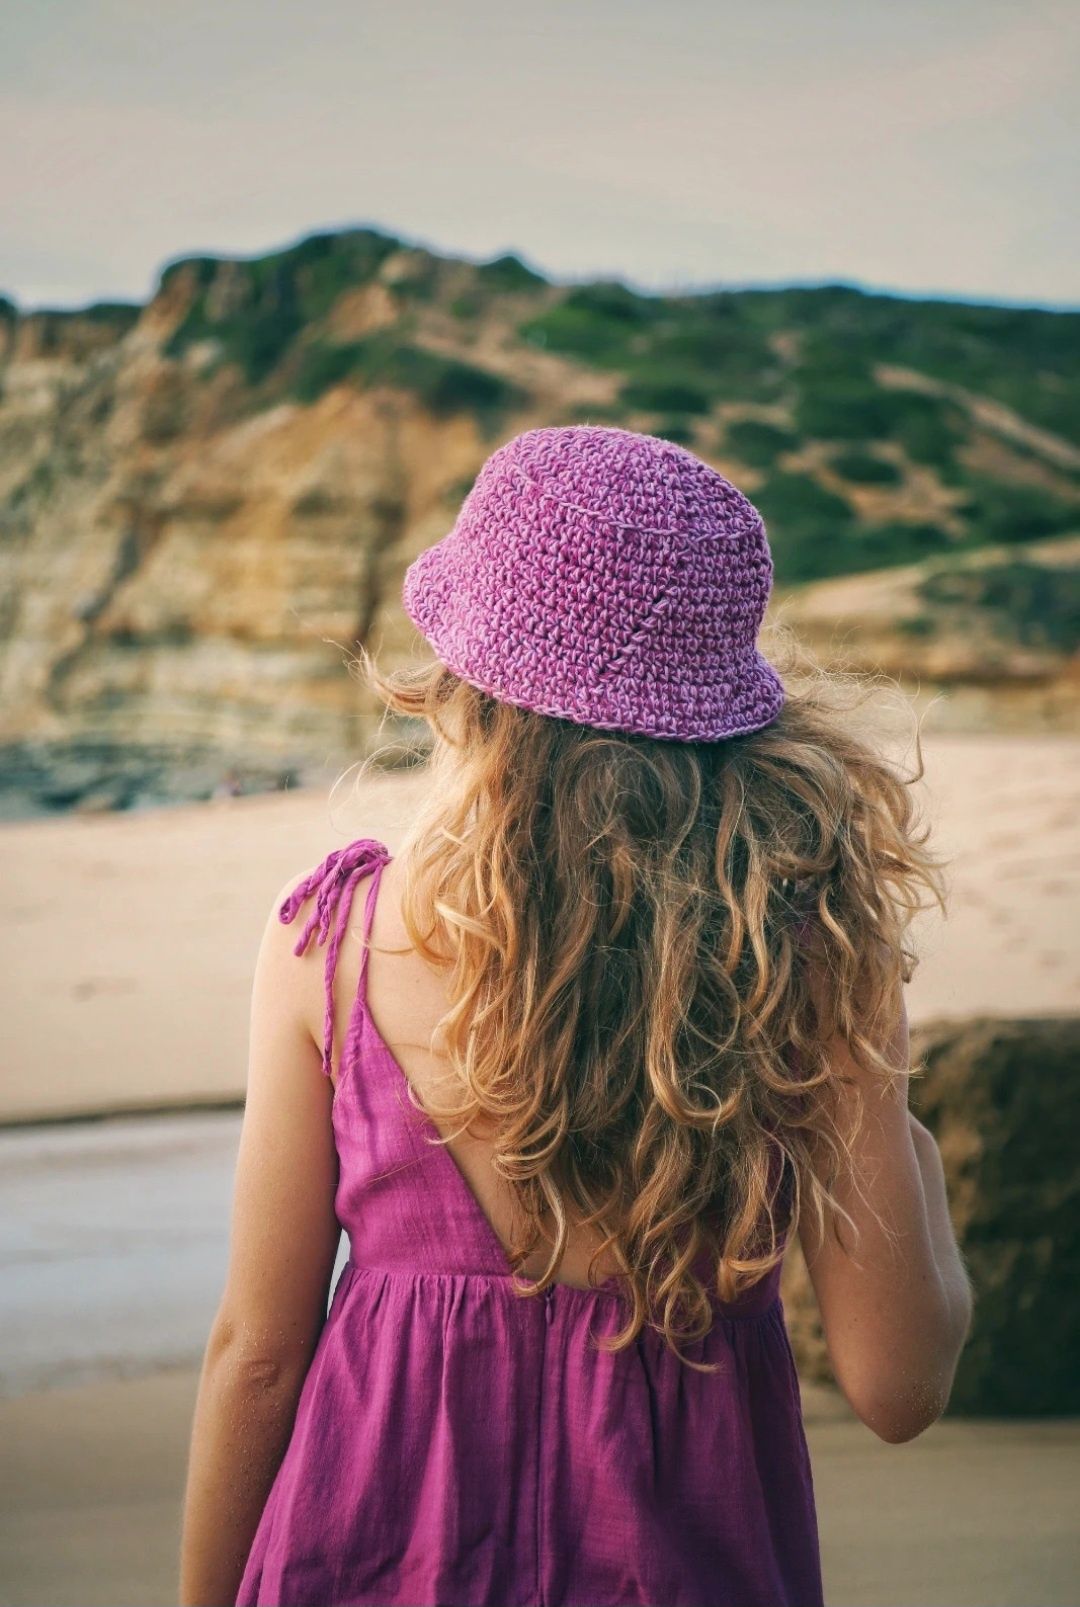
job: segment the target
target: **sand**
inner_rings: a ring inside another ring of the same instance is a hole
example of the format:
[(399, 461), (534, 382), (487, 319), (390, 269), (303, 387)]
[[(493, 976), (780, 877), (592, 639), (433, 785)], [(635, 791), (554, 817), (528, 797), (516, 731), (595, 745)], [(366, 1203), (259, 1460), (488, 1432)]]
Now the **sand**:
[[(264, 921), (281, 886), (349, 838), (371, 834), (396, 847), (425, 778), (416, 772), (371, 775), (355, 797), (345, 786), (335, 796), (303, 791), (127, 814), (55, 818), (0, 827), (0, 884), (5, 889), (6, 919), (0, 932), (0, 973), (4, 979), (5, 1051), (0, 1093), (0, 1122), (242, 1098), (251, 974)], [(921, 915), (915, 931), (923, 963), (908, 991), (912, 1021), (984, 1011), (1012, 1016), (1080, 1010), (1080, 742), (1073, 738), (925, 735), (927, 774), (918, 796), (940, 852), (949, 855), (950, 915)]]
[[(373, 835), (396, 847), (424, 777), (398, 774), (370, 777), (357, 798), (301, 792), (126, 815), (68, 817), (0, 827), (0, 881), (7, 899), (0, 949), (5, 1024), (0, 1123), (236, 1102), (243, 1096), (250, 977), (262, 926), (280, 886), (352, 836)], [(7, 1182), (23, 1202), (48, 1194), (45, 1206), (20, 1208), (6, 1273), (8, 1293), (27, 1293), (23, 1355), (5, 1359), (23, 1368), (24, 1391), (0, 1402), (0, 1607), (175, 1602), (179, 1510), (196, 1377), (191, 1365), (58, 1387), (74, 1353), (63, 1346), (60, 1362), (33, 1337), (51, 1300), (55, 1323), (81, 1315), (73, 1271), (87, 1203), (85, 1143), (72, 1128), (52, 1130), (56, 1143), (80, 1150), (66, 1196), (41, 1183), (41, 1133), (7, 1134), (7, 1163), (25, 1138), (24, 1174)], [(830, 1606), (1046, 1607), (1075, 1602), (1080, 1563), (1074, 1518), (1080, 1487), (1080, 1422), (991, 1423), (945, 1420), (908, 1447), (885, 1447), (854, 1419), (835, 1392), (807, 1388), (805, 1396)], [(950, 918), (922, 917), (916, 932), (922, 964), (908, 992), (912, 1021), (984, 1011), (1005, 1015), (1071, 1012), (1080, 1008), (1080, 810), (1080, 743), (1074, 739), (927, 736), (924, 805), (940, 851), (950, 855)], [(102, 1351), (85, 1325), (81, 1335), (94, 1370), (107, 1355), (113, 1373), (166, 1358), (159, 1324), (138, 1337), (120, 1321)], [(121, 1123), (107, 1123), (96, 1147), (107, 1157), (122, 1142)], [(200, 1144), (188, 1183), (202, 1197), (208, 1150)], [(226, 1168), (234, 1133), (223, 1127), (219, 1159)], [(160, 1236), (151, 1223), (150, 1262), (160, 1263)], [(206, 1256), (221, 1256), (214, 1214)], [(50, 1212), (66, 1214), (67, 1239), (50, 1225)], [(46, 1281), (34, 1290), (20, 1258)], [(192, 1288), (205, 1289), (204, 1271), (191, 1269)]]
[[(826, 1594), (830, 1607), (1061, 1607), (1075, 1603), (1080, 1554), (1074, 1517), (1080, 1498), (1080, 1422), (1031, 1424), (942, 1423), (910, 1446), (889, 1447), (874, 1439), (829, 1391), (807, 1388), (804, 1403), (820, 1514)], [(0, 1404), (0, 1602), (13, 1607), (147, 1607), (175, 1602), (180, 1509), (196, 1374), (186, 1369), (140, 1379), (36, 1394)]]
[(4, 976), (5, 1052), (0, 1092), (0, 1121), (239, 1100), (244, 1087), (251, 978), (262, 930), (278, 889), (354, 836), (377, 836), (392, 845), (399, 839), (416, 795), (416, 775), (381, 773), (365, 782), (362, 799), (303, 790), (128, 813), (68, 816), (0, 826), (0, 877), (8, 913), (0, 938), (0, 975)]

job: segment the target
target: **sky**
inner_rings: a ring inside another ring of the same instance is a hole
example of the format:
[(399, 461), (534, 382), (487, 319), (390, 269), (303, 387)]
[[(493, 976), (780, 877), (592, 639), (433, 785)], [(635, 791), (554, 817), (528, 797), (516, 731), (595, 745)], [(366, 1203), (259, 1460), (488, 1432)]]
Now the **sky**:
[(1080, 305), (1080, 2), (1071, 0), (703, 0), (459, 0), (336, 0), (186, 0), (10, 0), (0, 23), (0, 289), (25, 308), (147, 298), (167, 261), (192, 254), (257, 255), (326, 228), (371, 225), (445, 253), (480, 260), (511, 251), (556, 279), (618, 278), (646, 289), (841, 281), (898, 291), (1037, 305)]

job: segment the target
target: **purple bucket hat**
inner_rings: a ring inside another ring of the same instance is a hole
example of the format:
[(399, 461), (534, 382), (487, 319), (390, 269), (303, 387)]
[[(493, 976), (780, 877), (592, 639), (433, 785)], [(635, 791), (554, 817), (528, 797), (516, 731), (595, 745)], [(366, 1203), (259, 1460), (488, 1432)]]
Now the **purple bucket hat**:
[(584, 725), (683, 741), (713, 741), (758, 729), (773, 721), (784, 703), (784, 684), (755, 646), (773, 580), (773, 563), (761, 515), (738, 489), (688, 450), (661, 438), (614, 427), (580, 425), (532, 429), (505, 443), (486, 460), (449, 533), (412, 562), (404, 577), (403, 602), (407, 614), (449, 670), (498, 700)]

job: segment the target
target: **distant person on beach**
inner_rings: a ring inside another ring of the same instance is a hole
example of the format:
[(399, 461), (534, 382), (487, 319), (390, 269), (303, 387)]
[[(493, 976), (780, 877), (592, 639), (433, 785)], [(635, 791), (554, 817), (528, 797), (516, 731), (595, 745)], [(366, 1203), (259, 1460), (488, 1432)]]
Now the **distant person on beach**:
[(242, 796), (244, 790), (242, 782), (236, 772), (230, 769), (226, 771), (216, 784), (211, 795), (214, 801)]
[[(431, 727), (430, 788), (401, 846), (358, 837), (282, 887), (267, 922), (254, 976), (247, 1100), (236, 1176), (228, 1277), (206, 1349), (190, 1449), (179, 1589), (184, 1607), (374, 1604), (416, 1607), (815, 1607), (823, 1601), (817, 1518), (798, 1384), (778, 1288), (784, 1247), (797, 1236), (806, 1255), (836, 1377), (855, 1413), (885, 1442), (910, 1441), (944, 1412), (972, 1315), (969, 1282), (950, 1226), (940, 1152), (908, 1110), (909, 1040), (903, 989), (918, 963), (905, 934), (924, 893), (943, 903), (941, 871), (914, 819), (905, 779), (838, 715), (825, 675), (783, 678), (757, 646), (774, 571), (761, 515), (732, 484), (682, 446), (620, 428), (582, 425), (525, 431), (488, 457), (450, 532), (406, 571), (403, 607), (437, 657), (389, 672), (360, 650), (369, 683), (393, 712)], [(331, 1287), (341, 1228), (349, 1258)]]

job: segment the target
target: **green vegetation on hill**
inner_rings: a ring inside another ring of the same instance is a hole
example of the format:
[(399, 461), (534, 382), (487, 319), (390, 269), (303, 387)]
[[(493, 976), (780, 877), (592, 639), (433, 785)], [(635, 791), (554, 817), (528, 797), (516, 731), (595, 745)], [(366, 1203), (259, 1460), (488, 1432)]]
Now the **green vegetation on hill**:
[[(918, 586), (919, 595), (930, 605), (986, 615), (998, 633), (1011, 637), (1022, 645), (1067, 653), (1080, 652), (1080, 567), (1038, 564), (1020, 560), (930, 570)], [(934, 616), (919, 616), (923, 629), (931, 628)]]
[[(816, 290), (724, 292), (694, 297), (644, 297), (619, 285), (574, 286), (521, 326), (522, 339), (587, 365), (624, 374), (612, 418), (678, 440), (702, 441), (699, 425), (723, 404), (726, 420), (712, 434), (716, 450), (757, 475), (747, 486), (769, 523), (779, 580), (790, 583), (924, 558), (930, 554), (1003, 540), (1019, 542), (1080, 527), (1080, 476), (1068, 464), (1068, 445), (1080, 438), (1079, 384), (1080, 315), (909, 301), (834, 286)], [(1046, 462), (1046, 483), (1016, 482), (1004, 461), (999, 478), (971, 466), (972, 447), (1002, 441), (1007, 454)], [(836, 490), (836, 476), (854, 490), (871, 486), (881, 493), (879, 518), (860, 518), (854, 500)], [(977, 406), (995, 402), (1012, 425), (998, 437)], [(814, 465), (781, 463), (786, 453), (805, 458), (808, 450), (831, 470), (827, 485)], [(1057, 436), (1065, 449), (1044, 454), (1037, 431)], [(766, 403), (772, 419), (753, 416)], [(748, 416), (731, 417), (741, 403)]]
[(539, 274), (531, 269), (516, 256), (509, 254), (477, 266), (476, 277), (482, 289), (494, 293), (511, 294), (530, 291), (546, 287), (547, 281)]
[(860, 485), (896, 485), (904, 478), (896, 464), (889, 460), (857, 448), (848, 449), (833, 457), (831, 465), (834, 471), (851, 484)]
[(770, 423), (751, 418), (734, 422), (727, 427), (724, 439), (725, 445), (742, 463), (752, 468), (772, 468), (782, 453), (794, 450), (798, 444), (798, 438), (792, 431)]
[[(525, 374), (515, 372), (513, 344), (564, 361), (569, 393), (581, 371), (605, 375), (606, 401), (568, 400), (563, 413), (546, 408), (546, 421), (616, 422), (666, 437), (746, 472), (744, 487), (767, 518), (779, 582), (794, 583), (1003, 541), (1016, 544), (1080, 528), (1080, 314), (907, 300), (836, 285), (813, 289), (726, 291), (677, 296), (646, 294), (613, 280), (554, 286), (512, 254), (479, 264), (441, 257), (375, 229), (320, 234), (263, 258), (237, 261), (198, 257), (172, 263), (162, 276), (162, 292), (189, 286), (186, 308), (165, 350), (179, 361), (198, 343), (206, 346), (191, 382), (230, 364), (249, 391), (235, 403), (253, 411), (287, 398), (311, 406), (332, 386), (386, 386), (407, 392), (437, 415), (472, 414), (486, 438), (541, 420)], [(335, 313), (347, 292), (377, 285), (378, 330), (355, 339)]]
[[(412, 392), (438, 416), (471, 410), (489, 432), (508, 408), (526, 399), (515, 384), (472, 363), (435, 352), (407, 337), (415, 306), (436, 301), (445, 263), (434, 255), (372, 230), (354, 231), (317, 235), (273, 256), (224, 264), (212, 258), (188, 259), (171, 264), (162, 277), (163, 290), (184, 272), (195, 280), (195, 292), (188, 310), (167, 344), (168, 355), (180, 357), (197, 342), (213, 342), (219, 362), (235, 364), (256, 393), (252, 405), (269, 401), (274, 393), (284, 393), (310, 405), (329, 388), (343, 383), (391, 385)], [(390, 258), (401, 256), (389, 288), (403, 310), (398, 325), (360, 340), (338, 341), (325, 332), (325, 322), (344, 293), (374, 282)], [(544, 282), (515, 257), (506, 256), (476, 268), (475, 311), (483, 310), (495, 294), (519, 291)]]
[(1036, 486), (1011, 484), (972, 473), (965, 478), (967, 494), (961, 510), (982, 542), (1024, 542), (1076, 531), (1080, 526), (1080, 510), (1075, 496), (1067, 498)]
[(291, 384), (291, 393), (302, 402), (313, 402), (331, 386), (352, 380), (397, 387), (414, 393), (436, 416), (448, 416), (457, 412), (472, 412), (482, 417), (499, 414), (525, 398), (517, 388), (496, 374), (405, 342), (390, 332), (378, 333), (362, 340), (343, 344), (315, 342), (303, 347)]
[(681, 299), (642, 295), (616, 283), (572, 287), (559, 301), (522, 325), (520, 333), (527, 342), (603, 368), (615, 368), (628, 376), (622, 399), (626, 408), (669, 410), (666, 393), (673, 390), (685, 399), (675, 412), (698, 413), (727, 400), (768, 401), (777, 396), (781, 367), (756, 319), (748, 318), (737, 293), (722, 293)]
[(185, 259), (170, 265), (161, 276), (164, 290), (183, 272), (193, 277), (197, 288), (187, 314), (174, 333), (167, 348), (171, 355), (179, 355), (197, 341), (212, 340), (220, 346), (224, 360), (239, 364), (249, 384), (258, 385), (269, 376), (303, 330), (327, 316), (343, 292), (371, 281), (387, 258), (399, 247), (399, 241), (374, 231), (361, 230), (338, 234), (317, 234), (291, 248), (261, 258), (226, 264), (215, 258)]

